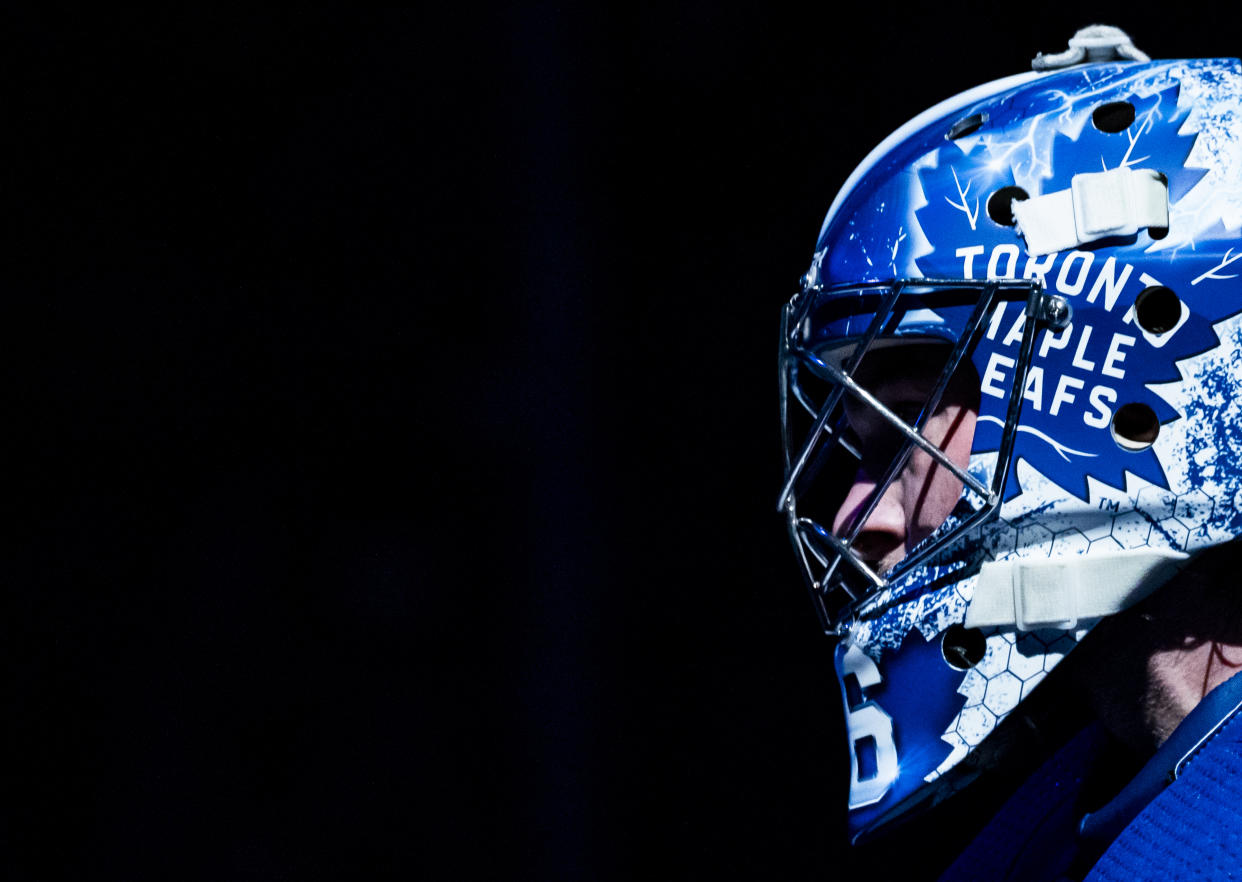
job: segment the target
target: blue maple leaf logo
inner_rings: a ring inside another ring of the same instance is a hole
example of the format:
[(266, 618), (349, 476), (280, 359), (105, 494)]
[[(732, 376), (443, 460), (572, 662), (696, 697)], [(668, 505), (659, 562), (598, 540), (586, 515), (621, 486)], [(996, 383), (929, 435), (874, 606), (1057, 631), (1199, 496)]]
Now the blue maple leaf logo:
[[(1114, 75), (1116, 91), (1103, 96), (1098, 82), (1083, 95), (1050, 86), (1023, 99), (1044, 114), (1034, 120), (1008, 106), (987, 133), (963, 146), (949, 141), (917, 172), (924, 202), (914, 213), (928, 247), (913, 259), (923, 277), (1025, 277), (1036, 267), (1050, 289), (1065, 295), (1075, 310), (1075, 326), (1046, 345), (1053, 331), (1041, 331), (1028, 377), (1006, 496), (1021, 492), (1016, 465), (1023, 460), (1081, 500), (1089, 498), (1088, 476), (1116, 488), (1125, 488), (1127, 471), (1163, 488), (1169, 483), (1155, 448), (1124, 450), (1111, 432), (1111, 419), (1124, 404), (1149, 406), (1162, 426), (1184, 418), (1150, 386), (1181, 380), (1177, 362), (1220, 345), (1213, 324), (1239, 311), (1239, 299), (1197, 282), (1220, 258), (1211, 248), (1159, 250), (1145, 230), (1127, 239), (1105, 240), (1044, 258), (1030, 258), (1014, 229), (988, 214), (987, 199), (1003, 187), (1022, 187), (1032, 196), (1068, 189), (1074, 175), (1127, 167), (1159, 170), (1167, 179), (1171, 206), (1192, 190), (1208, 170), (1186, 166), (1198, 132), (1181, 132), (1190, 108), (1178, 106), (1179, 82), (1161, 78), (1162, 88), (1143, 90), (1132, 79)], [(1132, 308), (1139, 293), (1157, 284), (1174, 290), (1184, 307), (1179, 326), (1164, 337), (1153, 338), (1134, 323)], [(983, 396), (974, 450), (981, 453), (999, 448), (1006, 416), (1000, 403)], [(1131, 105), (1134, 120), (1120, 131), (1105, 131), (1091, 120), (1093, 110), (1108, 102)], [(1013, 305), (986, 346), (998, 353), (1020, 313)], [(1217, 222), (1215, 230), (1202, 230), (1195, 238), (1201, 242), (1238, 239)], [(963, 254), (973, 255), (973, 266), (964, 263)]]
[[(1105, 171), (1123, 167), (1144, 168), (1158, 167), (1168, 178), (1170, 203), (1176, 202), (1206, 174), (1206, 169), (1187, 167), (1186, 162), (1195, 143), (1197, 132), (1181, 134), (1179, 130), (1189, 113), (1189, 108), (1179, 108), (1177, 101), (1180, 87), (1175, 83), (1161, 91), (1147, 96), (1127, 95), (1117, 103), (1128, 103), (1134, 110), (1134, 121), (1120, 132), (1105, 132), (1086, 118), (1077, 137), (1073, 139), (1063, 131), (1056, 133), (1043, 191), (1050, 192), (1070, 187), (1073, 174), (1094, 171)], [(1098, 167), (1089, 168), (1089, 161), (1097, 156)], [(1072, 157), (1069, 161), (1061, 160), (1066, 156)]]

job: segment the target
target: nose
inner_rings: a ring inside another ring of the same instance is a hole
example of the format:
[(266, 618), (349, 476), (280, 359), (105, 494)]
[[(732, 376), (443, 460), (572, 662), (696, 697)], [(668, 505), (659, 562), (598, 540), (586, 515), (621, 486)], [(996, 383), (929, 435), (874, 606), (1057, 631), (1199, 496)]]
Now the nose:
[[(856, 553), (880, 572), (887, 570), (904, 556), (908, 530), (907, 517), (902, 501), (902, 482), (898, 480), (891, 484), (865, 521), (852, 546)], [(832, 533), (842, 538), (851, 531), (867, 507), (877, 487), (877, 482), (861, 467), (832, 522)]]

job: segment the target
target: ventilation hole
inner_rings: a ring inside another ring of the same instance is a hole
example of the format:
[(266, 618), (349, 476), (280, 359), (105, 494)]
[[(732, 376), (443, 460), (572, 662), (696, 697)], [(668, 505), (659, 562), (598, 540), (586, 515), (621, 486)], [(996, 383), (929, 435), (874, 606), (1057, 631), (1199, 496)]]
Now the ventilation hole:
[(1182, 307), (1179, 298), (1171, 289), (1163, 286), (1150, 286), (1139, 293), (1135, 302), (1135, 316), (1140, 326), (1151, 334), (1162, 334), (1175, 327), (1181, 316)]
[(942, 652), (946, 662), (952, 667), (958, 670), (968, 670), (978, 664), (983, 658), (986, 651), (986, 641), (981, 631), (973, 628), (969, 629), (959, 624), (954, 624), (945, 631), (942, 640)]
[(1029, 198), (1029, 194), (1020, 187), (1008, 186), (998, 190), (989, 197), (986, 208), (988, 216), (995, 222), (1003, 226), (1013, 226), (1015, 222), (1012, 211), (1011, 202), (1015, 200), (1025, 200)]
[(978, 129), (987, 121), (988, 117), (986, 113), (976, 113), (959, 120), (953, 124), (946, 136), (947, 139), (954, 140), (972, 133)]
[(1135, 107), (1127, 101), (1105, 103), (1092, 112), (1092, 122), (1099, 131), (1107, 133), (1118, 133), (1128, 128), (1135, 118)]
[(1159, 433), (1159, 423), (1154, 410), (1148, 405), (1136, 401), (1125, 405), (1118, 409), (1113, 418), (1111, 427), (1114, 440), (1123, 448), (1134, 451), (1144, 450), (1151, 446)]

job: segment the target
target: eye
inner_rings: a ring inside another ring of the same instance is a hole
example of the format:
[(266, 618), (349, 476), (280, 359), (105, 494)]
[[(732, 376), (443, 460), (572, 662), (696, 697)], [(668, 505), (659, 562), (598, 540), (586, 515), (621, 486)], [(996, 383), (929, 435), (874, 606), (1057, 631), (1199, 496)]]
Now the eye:
[(887, 407), (905, 423), (912, 426), (916, 421), (921, 413), (925, 402), (910, 400), (890, 403)]
[[(872, 474), (880, 474), (896, 456), (907, 441), (906, 434), (875, 408), (864, 405), (857, 405), (847, 409), (848, 421), (843, 427), (840, 440), (842, 445), (859, 459)], [(905, 425), (912, 427), (926, 406), (926, 399), (916, 395), (903, 395), (889, 399), (879, 396), (885, 407)]]
[(906, 442), (906, 437), (899, 429), (884, 420), (865, 436), (860, 449), (870, 471), (877, 475), (894, 460)]

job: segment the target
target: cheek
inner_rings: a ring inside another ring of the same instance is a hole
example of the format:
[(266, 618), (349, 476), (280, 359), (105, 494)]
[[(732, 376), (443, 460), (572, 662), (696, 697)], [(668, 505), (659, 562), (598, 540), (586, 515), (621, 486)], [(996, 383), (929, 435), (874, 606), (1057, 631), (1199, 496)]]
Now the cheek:
[(955, 415), (951, 430), (944, 444), (944, 448), (951, 461), (960, 468), (965, 470), (969, 464), (977, 415), (975, 411), (970, 409), (962, 409)]
[(961, 495), (963, 483), (946, 469), (932, 463), (924, 454), (926, 461), (922, 468), (913, 469), (906, 475), (905, 498), (911, 501), (911, 510), (907, 513), (913, 528), (911, 539), (916, 542), (927, 536), (942, 524), (955, 507)]
[[(915, 533), (911, 538), (917, 542), (940, 526), (955, 507), (961, 495), (963, 484), (952, 472), (941, 466), (925, 453), (918, 451), (912, 457), (911, 466), (904, 477), (907, 503), (911, 509), (907, 512)], [(941, 434), (942, 448), (952, 462), (963, 470), (968, 466), (975, 423), (975, 414), (968, 410), (959, 410), (936, 417), (928, 427), (927, 436), (934, 439)]]

